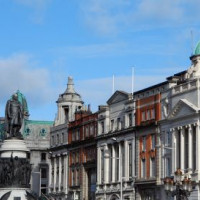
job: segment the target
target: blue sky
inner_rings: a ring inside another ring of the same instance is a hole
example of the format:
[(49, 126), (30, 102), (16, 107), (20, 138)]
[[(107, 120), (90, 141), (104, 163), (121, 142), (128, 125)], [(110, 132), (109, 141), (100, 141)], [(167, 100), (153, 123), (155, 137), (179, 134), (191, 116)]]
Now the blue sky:
[[(192, 52), (192, 46), (195, 46), (200, 38), (200, 29), (199, 14), (200, 4), (199, 0), (120, 0), (0, 0), (0, 7), (0, 92), (0, 116), (4, 116), (5, 105), (8, 98), (18, 89), (26, 96), (30, 112), (30, 119), (45, 120), (54, 120), (57, 110), (56, 101), (59, 94), (65, 91), (68, 76), (73, 76), (76, 90), (81, 95), (84, 102), (92, 105), (92, 110), (96, 112), (98, 104), (104, 104), (112, 94), (112, 76), (115, 75), (115, 90), (120, 89), (131, 93), (131, 68), (134, 67), (135, 80), (134, 89), (138, 90), (166, 80), (164, 78), (186, 69), (190, 66), (189, 56)], [(193, 33), (193, 42), (191, 42), (191, 29)]]

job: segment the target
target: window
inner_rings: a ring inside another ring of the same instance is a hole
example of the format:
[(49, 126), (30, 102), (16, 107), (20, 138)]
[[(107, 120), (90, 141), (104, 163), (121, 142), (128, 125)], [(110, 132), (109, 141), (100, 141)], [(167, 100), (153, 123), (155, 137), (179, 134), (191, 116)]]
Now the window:
[(171, 176), (171, 159), (168, 157), (166, 157), (166, 176), (169, 176), (167, 177)]
[(46, 153), (41, 153), (41, 161), (46, 161)]
[(75, 184), (75, 172), (73, 168), (72, 173), (72, 186), (76, 185)]
[(69, 120), (69, 110), (68, 106), (65, 106), (64, 109), (65, 118), (65, 122), (68, 122)]
[(113, 158), (111, 157), (113, 157), (112, 150), (112, 146), (109, 146), (110, 153), (109, 157), (110, 155), (109, 162), (109, 172), (110, 170), (109, 177), (109, 181), (112, 182), (112, 171), (113, 161), (112, 163)]
[(51, 139), (51, 145), (54, 145), (54, 136), (52, 136)]
[(101, 124), (101, 133), (104, 133), (104, 121), (102, 121)]
[(101, 153), (101, 182), (104, 183), (104, 151), (102, 148)]
[(114, 131), (114, 120), (111, 120), (111, 131)]
[(94, 125), (92, 123), (90, 126), (90, 136), (93, 136), (94, 134)]
[(120, 118), (117, 118), (117, 130), (120, 130), (121, 128), (121, 122)]
[(129, 177), (132, 177), (132, 143), (129, 143)]
[(80, 130), (78, 128), (76, 131), (76, 140), (80, 140)]
[(155, 158), (151, 158), (150, 161), (150, 168), (151, 166), (150, 175), (151, 177), (155, 177), (156, 175), (156, 167)]
[(132, 126), (132, 113), (129, 113), (129, 127)]
[(142, 161), (141, 159), (141, 178), (145, 178), (146, 176), (146, 163), (144, 158)]
[(145, 111), (143, 111), (142, 114), (142, 121), (145, 121), (146, 119), (145, 115)]
[(62, 143), (64, 143), (64, 133), (62, 133), (61, 137), (62, 135), (61, 142)]
[(76, 140), (76, 135), (74, 129), (72, 132), (72, 142)]
[(87, 125), (85, 128), (85, 136), (86, 138), (89, 137), (89, 130)]
[[(124, 178), (125, 174), (125, 151), (124, 142), (121, 142), (121, 153), (120, 154), (122, 162), (122, 175)], [(118, 160), (119, 162), (119, 159)]]
[(57, 144), (59, 144), (59, 134), (57, 134)]
[(184, 150), (185, 150), (184, 154), (185, 160), (184, 164), (185, 164), (184, 168), (187, 169), (188, 169), (189, 165), (189, 158), (188, 160), (189, 155), (189, 151), (188, 150), (189, 146), (188, 141), (189, 143), (188, 139), (189, 141), (188, 133), (188, 129), (185, 129), (185, 133), (184, 146)]
[[(115, 173), (116, 181), (120, 180), (119, 179), (119, 159), (115, 159), (116, 168), (115, 169)], [(118, 143), (115, 147), (115, 157), (118, 158), (119, 158), (119, 148)]]
[(156, 144), (155, 135), (151, 135), (151, 148), (154, 149), (155, 149)]
[(191, 127), (193, 128), (192, 143), (192, 159), (193, 163), (192, 166), (194, 172), (196, 169), (196, 126), (193, 126), (195, 127)]
[(72, 164), (75, 164), (75, 159), (76, 155), (74, 151), (72, 154)]
[(171, 145), (171, 141), (172, 143), (171, 139), (171, 135), (169, 131), (167, 132), (166, 133), (165, 145), (170, 147)]
[(77, 169), (76, 172), (76, 185), (79, 185), (79, 169)]
[(30, 159), (30, 152), (28, 152), (27, 155), (27, 159)]
[(150, 110), (147, 110), (147, 115), (146, 119), (149, 120), (150, 120)]
[(47, 193), (46, 188), (47, 188), (46, 184), (41, 184), (41, 192), (42, 194), (46, 194)]
[(41, 168), (41, 178), (47, 178), (47, 172), (46, 168)]
[(144, 135), (142, 138), (142, 151), (145, 151), (146, 149), (146, 137)]
[(76, 163), (79, 163), (79, 152), (77, 152), (76, 155)]
[(181, 137), (180, 136), (181, 132), (182, 131), (178, 130), (177, 135), (177, 168), (180, 168), (181, 164), (180, 166), (181, 162), (181, 140), (180, 142)]
[(153, 107), (151, 110), (151, 119), (155, 119), (155, 109)]

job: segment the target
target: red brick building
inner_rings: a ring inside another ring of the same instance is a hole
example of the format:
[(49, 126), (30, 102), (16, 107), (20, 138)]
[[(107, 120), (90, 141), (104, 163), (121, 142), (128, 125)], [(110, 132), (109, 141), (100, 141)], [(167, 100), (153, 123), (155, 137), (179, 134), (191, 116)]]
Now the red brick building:
[(92, 114), (90, 111), (80, 111), (75, 113), (75, 121), (69, 122), (68, 138), (69, 160), (69, 190), (71, 195), (73, 199), (86, 200), (91, 200), (95, 199), (96, 181), (96, 159), (97, 155), (96, 150), (97, 149), (96, 145), (95, 138), (97, 134), (97, 113)]
[(161, 191), (159, 191), (160, 169), (161, 169), (160, 162), (159, 151), (156, 147), (159, 143), (160, 139), (159, 130), (157, 123), (161, 118), (161, 92), (166, 88), (166, 82), (142, 90), (135, 93), (136, 105), (136, 118), (135, 116), (136, 124), (136, 160), (137, 178), (135, 183), (137, 188), (137, 193), (138, 199), (156, 199), (157, 194)]

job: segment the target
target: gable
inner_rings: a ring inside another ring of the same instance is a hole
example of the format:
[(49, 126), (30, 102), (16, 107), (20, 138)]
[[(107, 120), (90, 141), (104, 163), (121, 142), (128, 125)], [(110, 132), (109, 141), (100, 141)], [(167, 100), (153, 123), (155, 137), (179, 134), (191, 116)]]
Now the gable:
[(116, 103), (121, 101), (128, 100), (129, 96), (129, 94), (121, 91), (116, 91), (110, 98), (107, 102), (108, 105)]
[(185, 99), (181, 99), (174, 107), (168, 116), (168, 119), (172, 119), (179, 118), (194, 114), (198, 112), (199, 110), (195, 105)]

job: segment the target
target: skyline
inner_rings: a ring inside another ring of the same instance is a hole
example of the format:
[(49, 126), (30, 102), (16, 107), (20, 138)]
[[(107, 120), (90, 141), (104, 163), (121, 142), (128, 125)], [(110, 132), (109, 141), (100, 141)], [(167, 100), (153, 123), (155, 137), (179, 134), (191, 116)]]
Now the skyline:
[[(135, 82), (134, 87), (135, 91), (165, 81), (165, 78), (179, 72), (189, 68), (192, 49), (200, 38), (199, 23), (198, 21), (200, 2), (193, 0), (188, 3), (186, 0), (173, 2), (164, 0), (157, 2), (153, 0), (132, 1), (128, 0), (100, 0), (76, 0), (72, 1), (34, 0), (12, 0), (0, 2), (0, 26), (1, 24), (0, 41), (1, 47), (0, 52), (0, 116), (4, 116), (5, 103), (18, 88), (24, 94), (27, 99), (31, 120), (54, 120), (57, 111), (56, 102), (59, 95), (65, 91), (68, 76), (74, 77), (75, 90), (81, 95), (84, 102), (91, 105), (93, 111), (97, 111), (97, 106), (106, 102), (112, 94), (112, 76), (115, 75), (115, 90), (123, 90), (131, 93), (131, 70), (134, 66)], [(193, 30), (193, 43), (190, 34)]]

